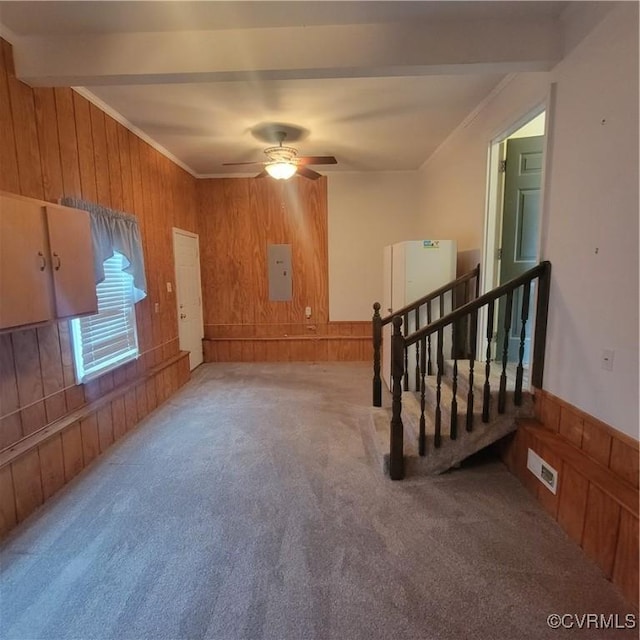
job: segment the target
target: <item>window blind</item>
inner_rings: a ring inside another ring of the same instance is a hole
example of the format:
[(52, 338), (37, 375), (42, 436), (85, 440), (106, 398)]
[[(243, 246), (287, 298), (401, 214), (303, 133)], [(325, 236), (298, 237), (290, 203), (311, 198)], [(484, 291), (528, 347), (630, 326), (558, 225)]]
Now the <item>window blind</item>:
[(85, 382), (138, 356), (138, 349), (134, 306), (133, 277), (122, 270), (129, 264), (121, 253), (115, 252), (112, 257), (104, 261), (105, 279), (96, 287), (98, 302), (98, 311), (97, 315), (71, 320), (77, 381)]

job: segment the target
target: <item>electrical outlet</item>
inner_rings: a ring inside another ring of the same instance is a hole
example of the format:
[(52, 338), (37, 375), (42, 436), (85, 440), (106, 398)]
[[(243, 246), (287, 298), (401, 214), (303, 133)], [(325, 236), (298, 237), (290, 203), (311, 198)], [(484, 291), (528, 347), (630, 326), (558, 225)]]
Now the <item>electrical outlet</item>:
[(601, 369), (608, 371), (613, 371), (614, 357), (615, 353), (613, 350), (605, 349), (602, 351), (601, 362)]
[(171, 282), (167, 282), (166, 285), (167, 292), (170, 293), (172, 292), (172, 284)]
[(312, 311), (310, 306), (307, 306), (305, 309), (305, 317), (308, 319), (310, 319), (312, 314)]
[(160, 309), (160, 305), (157, 301), (154, 305), (154, 311), (155, 313), (159, 313)]

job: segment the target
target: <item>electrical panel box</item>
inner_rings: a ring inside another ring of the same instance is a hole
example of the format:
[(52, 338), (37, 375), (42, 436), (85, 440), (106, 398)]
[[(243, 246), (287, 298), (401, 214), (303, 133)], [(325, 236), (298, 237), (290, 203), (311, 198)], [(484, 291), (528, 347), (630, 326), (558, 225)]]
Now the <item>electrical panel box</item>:
[(291, 244), (268, 244), (268, 267), (269, 301), (290, 301), (292, 298), (292, 275)]

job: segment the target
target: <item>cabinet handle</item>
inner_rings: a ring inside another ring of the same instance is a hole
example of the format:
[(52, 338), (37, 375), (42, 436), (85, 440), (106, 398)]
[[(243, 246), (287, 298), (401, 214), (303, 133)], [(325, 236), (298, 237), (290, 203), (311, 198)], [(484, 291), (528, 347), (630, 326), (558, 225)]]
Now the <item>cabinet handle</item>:
[(38, 255), (40, 259), (40, 271), (44, 271), (46, 267), (46, 260), (43, 253), (40, 251), (39, 250)]
[(59, 270), (61, 266), (61, 262), (60, 258), (58, 254), (54, 252), (52, 255), (56, 259), (56, 263), (54, 268), (57, 272)]

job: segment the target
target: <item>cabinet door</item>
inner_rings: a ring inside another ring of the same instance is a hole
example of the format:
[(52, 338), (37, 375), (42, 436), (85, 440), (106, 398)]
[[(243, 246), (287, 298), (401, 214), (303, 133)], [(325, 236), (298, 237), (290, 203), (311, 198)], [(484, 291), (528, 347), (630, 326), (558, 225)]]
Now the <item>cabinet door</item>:
[(57, 318), (62, 318), (97, 313), (97, 300), (93, 261), (93, 252), (89, 216), (87, 212), (67, 207), (46, 205), (46, 214), (52, 264), (54, 301)]
[(0, 195), (0, 329), (50, 321), (53, 317), (53, 312), (51, 295), (49, 255), (44, 214), (40, 203), (10, 196)]

